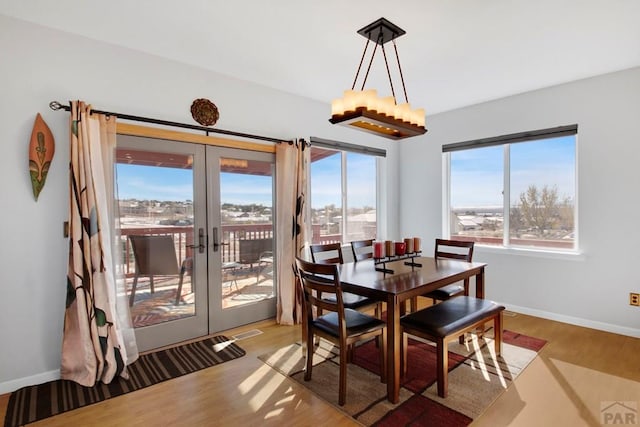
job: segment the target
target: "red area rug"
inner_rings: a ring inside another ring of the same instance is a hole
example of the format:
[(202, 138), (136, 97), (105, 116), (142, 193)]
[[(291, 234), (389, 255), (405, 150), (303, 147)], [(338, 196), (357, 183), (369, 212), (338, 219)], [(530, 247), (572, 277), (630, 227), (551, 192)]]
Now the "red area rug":
[(369, 426), (466, 426), (483, 413), (537, 355), (546, 341), (504, 330), (503, 354), (499, 356), (494, 355), (491, 330), (481, 340), (471, 334), (465, 344), (451, 343), (449, 347), (449, 382), (448, 397), (444, 400), (437, 395), (436, 376), (436, 354), (434, 344), (409, 340), (408, 374), (402, 379), (399, 404), (392, 404), (386, 400), (386, 385), (380, 382), (378, 360), (378, 350), (372, 341), (358, 347), (355, 351), (354, 362), (348, 366), (347, 391), (346, 404), (341, 407), (337, 405), (339, 368), (339, 350), (330, 343), (322, 340), (314, 356), (314, 366), (311, 381), (304, 382), (304, 357), (299, 343), (293, 344), (270, 354), (259, 356), (262, 361), (308, 388), (362, 424)]

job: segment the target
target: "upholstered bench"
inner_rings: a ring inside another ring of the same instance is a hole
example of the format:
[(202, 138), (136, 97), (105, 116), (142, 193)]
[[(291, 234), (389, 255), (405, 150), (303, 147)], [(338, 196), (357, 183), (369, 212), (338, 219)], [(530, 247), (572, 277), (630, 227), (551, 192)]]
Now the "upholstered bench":
[(497, 355), (501, 354), (502, 340), (502, 313), (505, 307), (489, 300), (466, 296), (458, 296), (407, 315), (401, 318), (403, 342), (402, 348), (403, 356), (403, 373), (406, 374), (407, 368), (407, 354), (408, 334), (414, 335), (435, 342), (437, 346), (437, 383), (438, 395), (443, 398), (447, 396), (448, 380), (448, 342), (466, 332), (479, 327), (493, 319), (495, 334), (495, 350)]

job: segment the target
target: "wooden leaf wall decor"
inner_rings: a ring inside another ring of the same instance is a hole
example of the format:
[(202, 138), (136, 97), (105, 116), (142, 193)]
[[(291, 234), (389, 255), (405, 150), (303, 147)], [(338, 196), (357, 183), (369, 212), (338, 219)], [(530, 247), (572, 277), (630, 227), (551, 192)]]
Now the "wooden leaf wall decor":
[(55, 148), (55, 144), (53, 135), (49, 128), (39, 113), (38, 113), (35, 120), (31, 136), (29, 147), (29, 168), (34, 197), (36, 201), (44, 185), (54, 154)]

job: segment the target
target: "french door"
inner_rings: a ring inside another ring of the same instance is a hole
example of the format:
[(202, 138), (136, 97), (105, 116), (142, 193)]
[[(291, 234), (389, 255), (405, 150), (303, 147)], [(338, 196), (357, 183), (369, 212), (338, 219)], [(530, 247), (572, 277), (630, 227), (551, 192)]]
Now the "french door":
[(122, 247), (122, 268), (139, 349), (144, 351), (274, 316), (275, 312), (274, 242), (274, 154), (268, 153), (124, 135), (119, 135), (116, 159), (116, 179)]
[(275, 245), (274, 220), (275, 156), (271, 154), (219, 147), (206, 147), (208, 186), (208, 204), (215, 207), (208, 210), (208, 222), (211, 226), (211, 253), (209, 257), (212, 266), (209, 270), (209, 283), (221, 283), (209, 296), (209, 321), (210, 329), (217, 331), (275, 316), (275, 286), (274, 249)]

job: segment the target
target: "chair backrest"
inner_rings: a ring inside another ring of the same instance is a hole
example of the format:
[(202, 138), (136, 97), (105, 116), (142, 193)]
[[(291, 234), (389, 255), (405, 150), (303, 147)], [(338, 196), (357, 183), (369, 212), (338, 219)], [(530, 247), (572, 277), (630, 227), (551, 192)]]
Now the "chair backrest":
[(172, 237), (165, 235), (156, 236), (140, 235), (129, 235), (134, 255), (137, 275), (177, 275), (181, 272), (178, 264), (175, 245)]
[(474, 245), (474, 242), (442, 239), (436, 239), (435, 246), (435, 251), (434, 258), (445, 258), (463, 260), (468, 262), (472, 261)]
[(311, 256), (313, 263), (322, 264), (342, 264), (343, 262), (342, 248), (340, 243), (330, 243), (328, 244), (319, 244), (311, 245), (310, 248)]
[(239, 261), (243, 264), (252, 264), (259, 261), (262, 254), (268, 251), (273, 251), (273, 238), (263, 238), (259, 239), (239, 239)]
[(364, 240), (354, 241), (350, 242), (354, 261), (359, 261), (367, 259), (373, 258), (373, 239)]
[(338, 313), (340, 329), (345, 325), (344, 318), (344, 305), (337, 264), (321, 264), (308, 262), (296, 256), (296, 270), (303, 293), (304, 299), (304, 307), (308, 323), (313, 320), (313, 307), (320, 308), (322, 312), (329, 311)]

